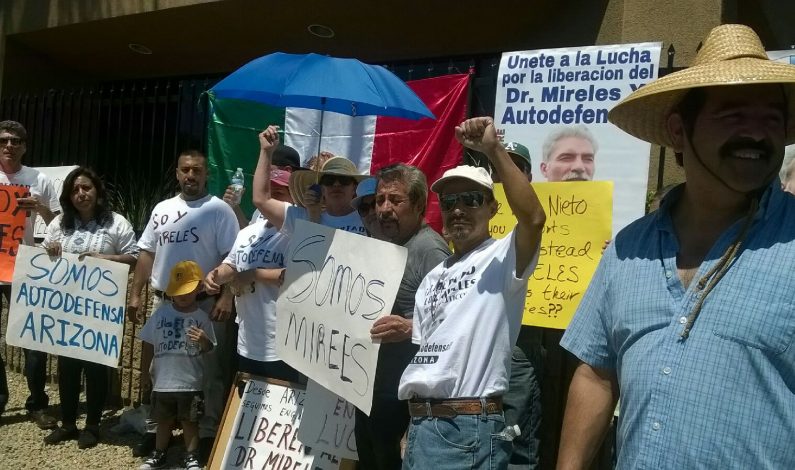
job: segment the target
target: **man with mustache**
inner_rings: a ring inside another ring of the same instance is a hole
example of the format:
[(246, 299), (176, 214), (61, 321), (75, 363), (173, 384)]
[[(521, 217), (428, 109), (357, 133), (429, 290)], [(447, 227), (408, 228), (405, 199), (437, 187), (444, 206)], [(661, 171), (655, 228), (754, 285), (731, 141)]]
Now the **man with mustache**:
[(398, 386), (402, 373), (417, 351), (417, 346), (412, 343), (412, 320), (417, 289), (427, 273), (449, 256), (450, 252), (442, 237), (424, 222), (428, 190), (426, 177), (418, 167), (404, 164), (394, 164), (379, 170), (376, 177), (362, 181), (357, 189), (357, 198), (352, 201), (372, 237), (406, 247), (408, 253), (407, 262), (391, 313), (375, 321), (371, 330), (371, 339), (380, 343), (371, 412), (369, 416), (357, 410), (355, 431), (360, 467), (375, 470), (395, 470), (401, 468), (400, 441), (408, 426), (409, 416), (406, 401), (398, 399)]
[(541, 172), (548, 182), (573, 181), (592, 181), (595, 170), (595, 157), (598, 147), (596, 141), (590, 131), (583, 125), (560, 127), (548, 135), (542, 147), (542, 154), (543, 160), (540, 165)]
[[(134, 274), (127, 315), (134, 322), (140, 321), (138, 316), (141, 305), (141, 292), (146, 282), (150, 281), (154, 297), (151, 311), (155, 311), (160, 302), (172, 300), (165, 293), (172, 267), (183, 260), (195, 261), (203, 272), (209, 272), (222, 262), (232, 247), (239, 229), (238, 221), (232, 208), (222, 200), (208, 193), (206, 185), (208, 176), (207, 157), (196, 149), (181, 152), (177, 160), (176, 177), (181, 192), (176, 196), (158, 203), (153, 210), (148, 223), (138, 242), (140, 253)], [(230, 289), (225, 289), (219, 296), (199, 294), (199, 306), (211, 317), (218, 345), (204, 356), (204, 371), (203, 388), (205, 403), (204, 417), (199, 421), (200, 460), (205, 461), (209, 455), (225, 403), (232, 351), (226, 337), (226, 328), (232, 312), (233, 297)], [(134, 450), (135, 455), (144, 456), (153, 450), (156, 423), (147, 421), (147, 435)], [(153, 351), (151, 345), (142, 352), (142, 372), (147, 372)]]
[(627, 226), (608, 247), (561, 344), (581, 360), (569, 389), (558, 461), (558, 469), (587, 469), (607, 429), (620, 393), (621, 409), (617, 431), (617, 468), (795, 468), (795, 399), (795, 211), (795, 199), (783, 192), (777, 176), (787, 144), (795, 143), (795, 66), (770, 61), (758, 36), (745, 25), (723, 25), (712, 29), (690, 68), (664, 76), (635, 91), (609, 112), (611, 122), (640, 139), (674, 149), (687, 181), (668, 192), (659, 209)]
[(487, 170), (479, 167), (461, 166), (448, 170), (430, 188), (438, 194), (445, 231), (453, 243), (454, 253), (426, 275), (417, 291), (412, 324), (412, 341), (420, 347), (400, 379), (398, 397), (409, 400), (410, 425), (403, 469), (506, 469), (512, 449), (512, 438), (505, 424), (502, 407), (502, 396), (508, 388), (512, 348), (519, 334), (529, 276), (537, 263), (541, 234), (546, 217), (539, 201), (525, 174), (517, 167), (499, 141), (491, 117), (468, 119), (455, 129), (456, 139), (465, 146), (485, 154), (503, 183), (506, 199), (518, 223), (507, 237), (496, 241), (489, 235), (489, 221), (497, 212), (492, 179)]

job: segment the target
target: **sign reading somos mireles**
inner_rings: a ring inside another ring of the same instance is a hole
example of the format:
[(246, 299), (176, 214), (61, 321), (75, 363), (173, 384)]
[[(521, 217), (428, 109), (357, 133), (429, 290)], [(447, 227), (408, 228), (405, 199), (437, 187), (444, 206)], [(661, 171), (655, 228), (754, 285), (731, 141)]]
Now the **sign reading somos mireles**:
[(6, 338), (8, 344), (58, 355), (85, 360), (117, 368), (122, 345), (129, 266), (123, 264), (86, 256), (81, 262), (76, 254), (65, 253), (61, 258), (51, 258), (43, 249), (22, 245), (19, 250), (13, 278)]
[(299, 220), (290, 241), (286, 259), (286, 278), (277, 302), (276, 350), (280, 358), (299, 371), (329, 390), (344, 398), (368, 415), (371, 408), (379, 345), (372, 342), (369, 332), (375, 320), (385, 314), (389, 314), (402, 278), (407, 256), (405, 248), (393, 244)]
[[(547, 216), (540, 247), (539, 261), (529, 280), (522, 324), (562, 329), (567, 327), (595, 271), (602, 254), (603, 245), (610, 237), (612, 198), (612, 181), (592, 182), (532, 183)], [(490, 232), (494, 238), (504, 238), (517, 223), (507, 203), (502, 184), (494, 184), (494, 194), (498, 204), (498, 212), (490, 223)]]

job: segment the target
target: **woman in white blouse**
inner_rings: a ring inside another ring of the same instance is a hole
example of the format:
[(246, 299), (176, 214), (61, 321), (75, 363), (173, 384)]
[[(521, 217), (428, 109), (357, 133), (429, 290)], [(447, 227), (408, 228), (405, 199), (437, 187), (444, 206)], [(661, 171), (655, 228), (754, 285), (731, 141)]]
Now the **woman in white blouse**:
[[(48, 226), (44, 244), (50, 256), (59, 256), (64, 252), (100, 258), (134, 266), (138, 252), (133, 227), (124, 217), (110, 210), (104, 184), (94, 171), (85, 167), (78, 167), (66, 177), (60, 197), (62, 213), (55, 217)], [(97, 444), (99, 437), (99, 424), (107, 393), (110, 368), (101, 364), (65, 357), (58, 357), (58, 374), (60, 403), (62, 414), (62, 424), (43, 440), (47, 444), (55, 444), (63, 441), (77, 439), (79, 448), (89, 448)], [(79, 433), (76, 424), (81, 384), (81, 376), (84, 371), (86, 380), (87, 417), (85, 429)]]

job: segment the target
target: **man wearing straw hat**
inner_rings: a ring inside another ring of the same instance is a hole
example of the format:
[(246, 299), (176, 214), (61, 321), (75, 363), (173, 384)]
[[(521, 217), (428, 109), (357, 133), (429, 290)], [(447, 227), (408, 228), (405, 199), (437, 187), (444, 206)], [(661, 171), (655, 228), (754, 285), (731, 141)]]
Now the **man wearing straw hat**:
[[(358, 173), (356, 166), (349, 160), (343, 157), (331, 157), (323, 163), (319, 171), (294, 171), (290, 177), (290, 188), (293, 199), (299, 206), (295, 206), (272, 198), (269, 177), (273, 153), (279, 142), (279, 127), (271, 125), (259, 134), (261, 150), (254, 176), (253, 189), (253, 202), (262, 214), (276, 227), (287, 234), (293, 234), (296, 219), (315, 220), (311, 213), (310, 208), (318, 206), (321, 202), (326, 205), (317, 220), (320, 224), (342, 230), (365, 235), (366, 231), (359, 215), (351, 205), (358, 182), (368, 177)], [(319, 183), (321, 190), (321, 198), (317, 197), (314, 190), (308, 189), (315, 183)]]
[(596, 273), (561, 344), (581, 360), (570, 387), (557, 468), (587, 468), (609, 424), (617, 398), (622, 395), (617, 435), (618, 468), (795, 468), (795, 269), (795, 199), (783, 192), (776, 177), (784, 154), (784, 146), (795, 141), (795, 66), (769, 61), (758, 37), (749, 27), (725, 24), (712, 30), (690, 68), (665, 76), (636, 91), (611, 111), (610, 120), (633, 136), (674, 149), (686, 175), (686, 183), (675, 188), (663, 199), (660, 209), (624, 228), (606, 250)]

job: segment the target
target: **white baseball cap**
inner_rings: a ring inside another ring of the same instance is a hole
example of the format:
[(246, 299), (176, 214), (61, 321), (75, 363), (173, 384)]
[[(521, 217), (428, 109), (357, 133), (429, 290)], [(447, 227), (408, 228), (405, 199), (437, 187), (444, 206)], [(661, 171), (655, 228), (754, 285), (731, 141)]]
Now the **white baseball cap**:
[(376, 193), (377, 184), (378, 180), (374, 177), (370, 177), (359, 182), (356, 189), (356, 197), (351, 201), (351, 205), (354, 209), (358, 209), (358, 207), (362, 199), (367, 196), (374, 196)]
[(432, 184), (431, 190), (438, 194), (441, 193), (443, 186), (452, 179), (464, 179), (472, 181), (482, 186), (490, 191), (493, 191), (493, 180), (485, 168), (465, 165), (461, 165), (446, 171), (441, 178)]

